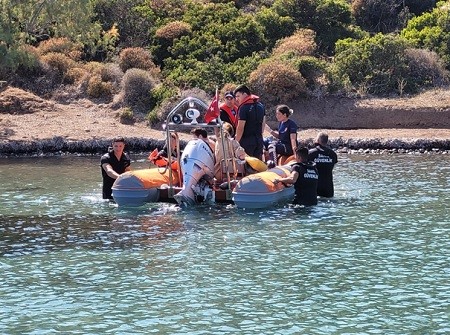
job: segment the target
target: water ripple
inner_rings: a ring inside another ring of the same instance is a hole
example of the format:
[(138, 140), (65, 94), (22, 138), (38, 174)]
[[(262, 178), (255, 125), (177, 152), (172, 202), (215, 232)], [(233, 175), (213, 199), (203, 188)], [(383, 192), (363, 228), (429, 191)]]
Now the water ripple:
[[(73, 188), (70, 192), (56, 179), (49, 191), (47, 177), (36, 183), (28, 182), (26, 170), (20, 195), (16, 190), (18, 182), (3, 172), (6, 192), (0, 196), (3, 206), (0, 211), (0, 269), (2, 276), (0, 283), (0, 332), (6, 334), (99, 333), (134, 334), (438, 334), (449, 334), (450, 272), (448, 262), (450, 227), (445, 204), (450, 202), (449, 158), (441, 156), (397, 156), (393, 157), (343, 156), (336, 168), (336, 197), (332, 200), (321, 200), (314, 208), (303, 208), (285, 204), (266, 210), (242, 210), (230, 205), (208, 205), (182, 210), (173, 205), (157, 204), (138, 209), (119, 209), (99, 199), (98, 192), (72, 180)], [(88, 173), (91, 160), (76, 162), (85, 177), (95, 185), (98, 175)], [(68, 176), (65, 166), (61, 163), (61, 175)], [(34, 167), (36, 173), (42, 174), (42, 167)]]

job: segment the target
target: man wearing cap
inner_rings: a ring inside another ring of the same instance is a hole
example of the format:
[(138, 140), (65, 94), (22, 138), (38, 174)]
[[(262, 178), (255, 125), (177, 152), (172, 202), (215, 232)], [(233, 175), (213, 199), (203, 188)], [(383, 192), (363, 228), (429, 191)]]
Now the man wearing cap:
[(265, 126), (265, 107), (259, 100), (258, 96), (252, 94), (246, 85), (239, 85), (234, 91), (234, 96), (239, 107), (238, 112), (238, 120), (236, 130), (236, 139), (245, 150), (248, 155), (261, 159), (263, 156), (263, 134)]
[(236, 132), (237, 120), (237, 114), (238, 108), (235, 103), (235, 99), (234, 95), (232, 91), (227, 91), (224, 96), (225, 98), (225, 102), (224, 102), (219, 106), (220, 112), (220, 118), (223, 122), (227, 122), (232, 125), (234, 134)]

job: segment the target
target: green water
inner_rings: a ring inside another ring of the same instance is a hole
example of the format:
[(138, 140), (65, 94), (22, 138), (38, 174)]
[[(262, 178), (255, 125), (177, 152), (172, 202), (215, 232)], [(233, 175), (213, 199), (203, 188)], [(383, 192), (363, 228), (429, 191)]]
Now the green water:
[[(266, 210), (242, 210), (229, 205), (206, 205), (182, 210), (171, 204), (153, 204), (137, 209), (119, 209), (101, 199), (101, 182), (98, 158), (72, 157), (0, 160), (0, 274), (0, 334), (351, 334), (450, 334), (450, 221), (447, 214), (450, 201), (450, 155), (436, 155), (342, 156), (335, 170), (336, 196), (332, 201), (320, 201), (318, 206), (308, 209), (282, 205)], [(145, 167), (145, 161), (134, 161), (134, 167)]]

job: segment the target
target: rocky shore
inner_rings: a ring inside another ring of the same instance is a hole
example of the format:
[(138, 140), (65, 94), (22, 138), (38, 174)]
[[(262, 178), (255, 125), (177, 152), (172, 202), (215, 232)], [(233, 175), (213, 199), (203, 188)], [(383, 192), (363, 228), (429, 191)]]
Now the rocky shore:
[[(330, 145), (337, 151), (341, 153), (388, 154), (421, 153), (441, 153), (446, 154), (450, 153), (450, 139), (390, 139), (368, 138), (330, 138)], [(99, 155), (105, 152), (111, 141), (108, 139), (95, 139), (69, 140), (60, 136), (56, 136), (52, 138), (32, 141), (13, 140), (0, 142), (0, 157), (31, 156), (44, 156), (73, 154), (92, 155)], [(135, 137), (126, 138), (127, 146), (127, 151), (133, 153), (142, 153), (149, 152), (155, 148), (161, 149), (164, 144), (164, 140)], [(301, 139), (304, 146), (312, 146), (314, 141), (313, 137)], [(184, 147), (186, 140), (181, 140), (181, 147)]]

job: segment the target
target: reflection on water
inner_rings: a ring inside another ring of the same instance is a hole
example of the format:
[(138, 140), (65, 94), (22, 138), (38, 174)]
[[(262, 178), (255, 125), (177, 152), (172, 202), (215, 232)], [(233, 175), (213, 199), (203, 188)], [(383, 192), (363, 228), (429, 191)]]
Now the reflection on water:
[[(98, 158), (71, 157), (44, 159), (7, 159), (0, 161), (1, 202), (0, 213), (0, 297), (0, 332), (5, 334), (100, 333), (128, 334), (132, 333), (187, 334), (450, 334), (450, 276), (448, 254), (450, 247), (450, 227), (447, 210), (450, 199), (450, 157), (443, 155), (342, 156), (336, 168), (336, 198), (330, 201), (321, 200), (316, 208), (302, 208), (284, 204), (267, 210), (236, 209), (231, 205), (205, 205), (183, 210), (172, 204), (152, 204), (136, 209), (121, 209), (101, 199), (101, 183)], [(134, 167), (145, 166), (145, 162), (134, 162)]]

